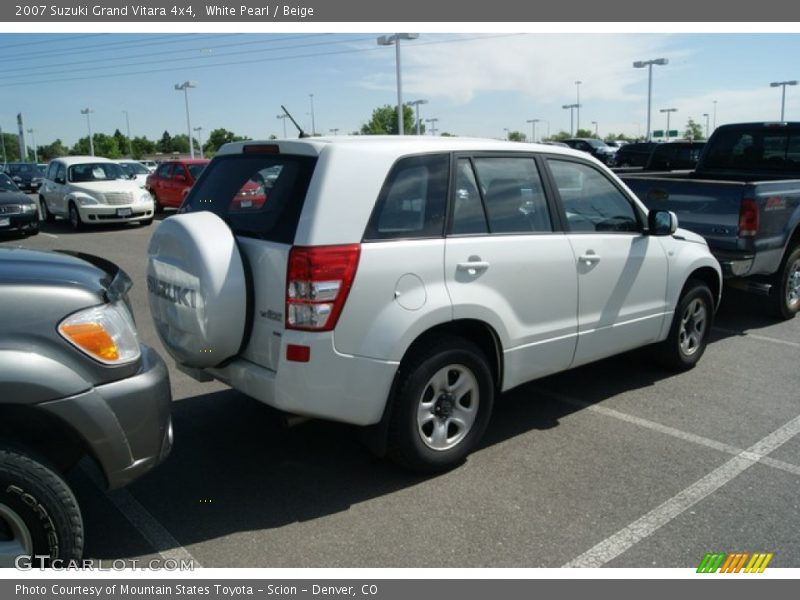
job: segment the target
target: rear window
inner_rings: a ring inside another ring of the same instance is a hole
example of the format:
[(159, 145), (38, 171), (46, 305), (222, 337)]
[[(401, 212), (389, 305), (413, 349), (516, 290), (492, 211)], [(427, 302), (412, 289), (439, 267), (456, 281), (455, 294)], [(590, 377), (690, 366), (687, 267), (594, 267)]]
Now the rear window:
[(222, 218), (236, 235), (251, 237), (289, 244), (293, 242), (306, 193), (316, 162), (315, 158), (275, 154), (224, 155), (215, 159), (204, 169), (201, 177), (193, 187), (181, 208), (180, 212), (210, 211)]
[(712, 169), (732, 169), (748, 171), (800, 172), (800, 130), (784, 127), (756, 127), (744, 129), (732, 129), (717, 133), (704, 161), (704, 167)]

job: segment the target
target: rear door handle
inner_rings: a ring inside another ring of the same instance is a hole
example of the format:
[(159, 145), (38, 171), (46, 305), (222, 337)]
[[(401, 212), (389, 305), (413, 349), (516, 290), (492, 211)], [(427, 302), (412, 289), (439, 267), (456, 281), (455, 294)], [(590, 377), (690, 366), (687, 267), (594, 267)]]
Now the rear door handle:
[(457, 270), (462, 271), (466, 271), (470, 274), (475, 274), (479, 272), (484, 271), (488, 269), (490, 265), (488, 262), (482, 261), (469, 261), (467, 262), (457, 263)]
[(601, 257), (593, 252), (590, 251), (580, 256), (579, 260), (588, 264), (591, 264), (599, 262)]

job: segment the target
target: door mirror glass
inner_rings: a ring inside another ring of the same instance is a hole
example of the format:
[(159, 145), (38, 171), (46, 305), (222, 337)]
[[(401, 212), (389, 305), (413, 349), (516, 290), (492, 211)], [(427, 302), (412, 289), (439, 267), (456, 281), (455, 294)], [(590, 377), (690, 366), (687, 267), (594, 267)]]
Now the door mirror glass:
[(673, 235), (676, 231), (678, 226), (678, 222), (676, 214), (670, 211), (664, 210), (651, 210), (648, 214), (648, 226), (650, 235), (660, 236)]

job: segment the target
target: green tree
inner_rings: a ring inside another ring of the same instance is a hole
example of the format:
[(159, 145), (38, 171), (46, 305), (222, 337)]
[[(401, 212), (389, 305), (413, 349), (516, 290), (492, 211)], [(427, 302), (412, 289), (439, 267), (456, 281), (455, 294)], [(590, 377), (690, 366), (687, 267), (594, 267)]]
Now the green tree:
[(517, 131), (509, 131), (507, 139), (510, 141), (521, 142), (525, 142), (527, 138), (525, 134), (521, 132)]
[(241, 141), (247, 139), (246, 137), (238, 135), (231, 131), (222, 128), (218, 128), (211, 131), (207, 140), (203, 147), (205, 156), (213, 156), (220, 147), (226, 143), (237, 141)]
[(116, 141), (118, 149), (126, 156), (130, 154), (129, 150), (131, 146), (127, 137), (128, 136), (123, 135), (119, 129), (115, 129), (113, 136)]
[[(367, 135), (397, 135), (399, 132), (399, 127), (396, 107), (388, 105), (384, 105), (373, 110), (372, 116), (369, 122), (361, 126), (361, 133)], [(416, 124), (413, 109), (406, 105), (403, 108), (404, 133), (408, 134), (416, 132)], [(425, 128), (424, 123), (420, 123), (420, 133), (425, 133)]]
[(579, 138), (596, 138), (594, 131), (589, 129), (579, 128), (576, 132), (574, 137)]
[[(8, 162), (18, 161), (20, 156), (19, 153), (19, 138), (17, 134), (2, 133), (2, 143), (1, 145), (5, 152), (5, 160)], [(4, 157), (0, 156), (0, 160)]]
[(156, 151), (158, 152), (167, 154), (172, 152), (172, 138), (170, 134), (165, 130), (162, 135), (160, 140), (156, 144)]
[(686, 128), (684, 132), (684, 138), (692, 140), (700, 140), (704, 139), (703, 129), (701, 125), (690, 118), (686, 124)]
[(39, 160), (42, 162), (46, 162), (54, 158), (69, 155), (69, 150), (60, 139), (57, 139), (49, 145), (39, 146), (38, 150)]
[(550, 136), (549, 140), (559, 141), (562, 140), (571, 138), (572, 136), (570, 133), (562, 130), (555, 134), (551, 136)]
[(144, 137), (139, 136), (132, 138), (131, 143), (133, 151), (133, 159), (140, 159), (145, 156), (154, 154), (156, 151), (156, 143)]

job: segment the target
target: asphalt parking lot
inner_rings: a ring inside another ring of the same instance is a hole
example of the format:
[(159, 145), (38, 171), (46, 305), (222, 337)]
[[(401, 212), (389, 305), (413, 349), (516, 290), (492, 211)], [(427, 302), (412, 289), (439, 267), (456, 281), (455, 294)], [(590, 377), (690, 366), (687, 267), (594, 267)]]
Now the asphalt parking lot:
[[(70, 476), (84, 510), (87, 532), (86, 557), (105, 559), (190, 558), (203, 567), (551, 567), (568, 566), (649, 567), (697, 567), (706, 552), (774, 552), (770, 567), (800, 567), (800, 318), (781, 323), (762, 316), (754, 299), (731, 292), (725, 296), (707, 352), (695, 370), (677, 377), (652, 365), (642, 351), (631, 353), (528, 384), (501, 397), (482, 446), (462, 467), (439, 477), (414, 476), (370, 455), (351, 427), (312, 420), (288, 429), (270, 409), (217, 383), (200, 384), (171, 368), (175, 438), (173, 454), (158, 469), (125, 490), (104, 494), (83, 469)], [(121, 265), (136, 283), (131, 296), (141, 337), (171, 362), (156, 336), (148, 311), (144, 279), (146, 246), (158, 220), (149, 227), (105, 227), (74, 234), (65, 221), (42, 225), (40, 235), (25, 239), (0, 238), (0, 244), (46, 249), (70, 249), (101, 255)]]

